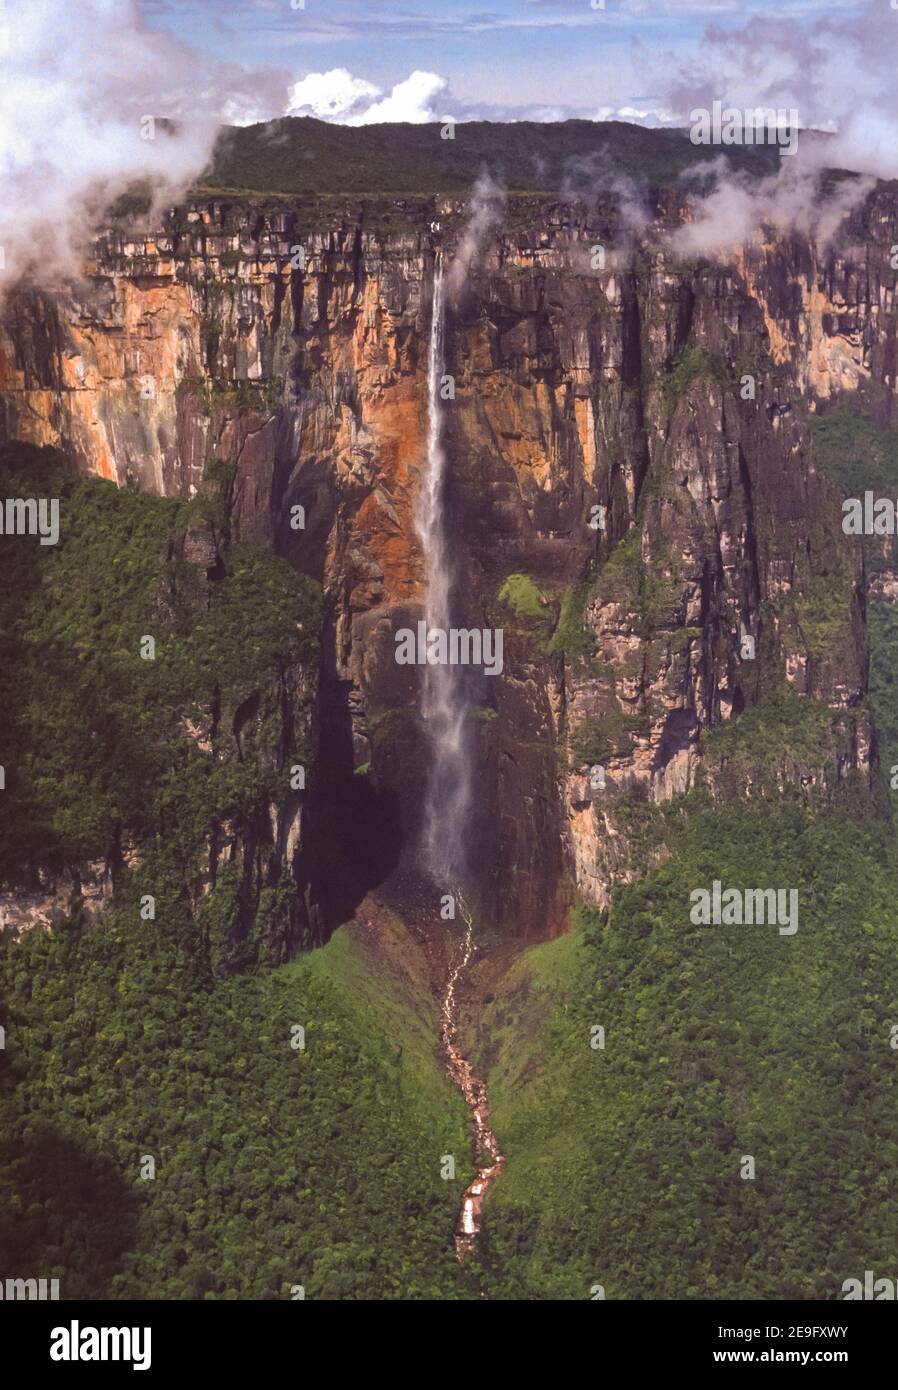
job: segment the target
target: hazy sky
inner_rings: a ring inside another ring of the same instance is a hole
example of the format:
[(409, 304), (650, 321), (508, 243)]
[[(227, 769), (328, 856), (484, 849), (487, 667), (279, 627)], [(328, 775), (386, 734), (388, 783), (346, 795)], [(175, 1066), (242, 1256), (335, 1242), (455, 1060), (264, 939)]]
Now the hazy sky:
[[(225, 63), (281, 70), (292, 85), (310, 75), (342, 71), (387, 93), (417, 70), (445, 80), (442, 114), (490, 114), (490, 108), (558, 107), (559, 114), (610, 114), (609, 108), (666, 109), (656, 74), (701, 53), (708, 24), (717, 32), (755, 30), (763, 46), (765, 29), (773, 20), (799, 32), (822, 20), (860, 18), (870, 5), (811, 0), (605, 0), (605, 9), (591, 7), (594, 0), (398, 0), (305, 0), (305, 9), (291, 9), (291, 0), (139, 0), (149, 24), (167, 30)], [(435, 109), (420, 82), (404, 104), (409, 116)], [(338, 106), (346, 81), (337, 77), (331, 83)], [(300, 94), (323, 97), (325, 86), (320, 82)], [(402, 103), (386, 115), (402, 118)], [(879, 0), (878, 8), (889, 13), (889, 0)], [(898, 14), (891, 13), (895, 33), (898, 38)]]
[[(607, 0), (604, 10), (582, 0), (320, 0), (236, 0), (0, 0), (0, 282), (38, 261), (47, 274), (76, 265), (91, 228), (115, 193), (148, 176), (162, 199), (172, 200), (205, 168), (221, 122), (244, 124), (286, 115), (313, 115), (350, 124), (427, 120), (613, 118), (690, 125), (690, 112), (718, 100), (742, 110), (759, 106), (795, 113), (796, 125), (837, 132), (825, 145), (829, 162), (879, 176), (898, 177), (898, 11), (886, 0), (823, 4), (810, 0)], [(739, 235), (756, 214), (740, 195), (715, 211), (715, 222)], [(797, 222), (808, 200), (789, 170), (776, 209)], [(170, 117), (165, 140), (147, 134), (147, 118)]]

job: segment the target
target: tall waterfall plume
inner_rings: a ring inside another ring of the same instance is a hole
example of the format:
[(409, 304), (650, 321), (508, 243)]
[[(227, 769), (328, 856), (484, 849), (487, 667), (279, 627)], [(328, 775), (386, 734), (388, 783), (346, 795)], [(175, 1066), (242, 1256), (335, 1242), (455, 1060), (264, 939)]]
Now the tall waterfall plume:
[[(431, 767), (424, 811), (423, 847), (426, 869), (441, 882), (457, 884), (465, 877), (465, 833), (469, 818), (472, 793), (471, 755), (464, 669), (448, 664), (424, 665), (421, 709), (431, 747)], [(445, 366), (445, 281), (441, 253), (437, 250), (434, 271), (432, 315), (428, 367), (428, 419), (427, 452), (416, 520), (424, 558), (426, 583), (425, 616), (428, 630), (450, 630), (453, 578), (445, 505), (447, 456), (444, 442), (442, 384)]]

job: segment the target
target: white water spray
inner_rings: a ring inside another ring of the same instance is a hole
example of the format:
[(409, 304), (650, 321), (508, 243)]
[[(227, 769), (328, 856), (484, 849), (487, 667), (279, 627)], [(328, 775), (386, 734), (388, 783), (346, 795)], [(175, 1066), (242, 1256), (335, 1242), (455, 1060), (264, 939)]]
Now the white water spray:
[[(464, 677), (459, 667), (446, 664), (424, 666), (421, 708), (432, 752), (430, 777), (424, 811), (423, 846), (426, 867), (438, 882), (456, 883), (464, 876), (465, 832), (469, 819), (472, 789), (471, 761)], [(448, 632), (451, 625), (452, 573), (444, 507), (447, 460), (444, 444), (441, 390), (445, 364), (445, 283), (441, 255), (438, 250), (434, 267), (433, 302), (428, 365), (428, 419), (427, 456), (416, 520), (424, 557), (426, 577), (425, 618), (429, 631), (435, 628)]]

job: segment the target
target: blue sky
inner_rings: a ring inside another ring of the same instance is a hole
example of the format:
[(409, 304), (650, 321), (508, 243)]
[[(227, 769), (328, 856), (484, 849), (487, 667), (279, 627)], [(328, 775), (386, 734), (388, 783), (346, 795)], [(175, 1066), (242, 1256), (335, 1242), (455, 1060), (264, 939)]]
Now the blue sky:
[(778, 20), (797, 30), (823, 19), (861, 15), (864, 4), (795, 0), (605, 0), (605, 9), (592, 10), (591, 0), (398, 0), (305, 0), (305, 9), (291, 9), (290, 0), (139, 0), (148, 24), (168, 31), (224, 63), (280, 70), (294, 83), (309, 74), (340, 68), (387, 91), (419, 69), (444, 77), (457, 104), (479, 107), (546, 104), (585, 111), (659, 99), (646, 81), (653, 64), (700, 53), (707, 24), (724, 31), (756, 25), (760, 34), (770, 21)]

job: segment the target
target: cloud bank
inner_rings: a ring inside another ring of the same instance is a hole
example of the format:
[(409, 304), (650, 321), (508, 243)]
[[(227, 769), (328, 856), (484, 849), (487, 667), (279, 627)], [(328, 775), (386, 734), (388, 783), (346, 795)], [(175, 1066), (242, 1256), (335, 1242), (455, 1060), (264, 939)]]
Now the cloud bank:
[(633, 122), (652, 127), (677, 124), (670, 112), (652, 103), (574, 107), (564, 104), (522, 104), (516, 105), (463, 101), (451, 93), (448, 79), (433, 71), (416, 70), (388, 91), (343, 67), (321, 72), (312, 72), (290, 86), (286, 108), (280, 114), (293, 117), (308, 116), (334, 123), (353, 126), (390, 122), (422, 123), (454, 120), (460, 123), (474, 121), (522, 121), (553, 122), (574, 119)]
[(388, 94), (374, 84), (354, 76), (343, 67), (323, 73), (312, 73), (291, 86), (286, 116), (309, 116), (351, 126), (359, 126), (376, 123), (401, 122), (417, 124), (447, 119), (452, 115), (443, 109), (442, 102), (448, 90), (447, 80), (432, 72), (416, 70), (405, 80), (395, 85)]
[(736, 29), (708, 25), (698, 50), (689, 56), (658, 55), (647, 64), (646, 79), (663, 104), (684, 125), (694, 107), (709, 107), (715, 98), (741, 110), (759, 106), (795, 109), (801, 128), (833, 132), (826, 156), (829, 163), (882, 177), (898, 176), (898, 82), (894, 79), (898, 54), (898, 12), (884, 0), (871, 0), (839, 18), (830, 12), (806, 22), (784, 18), (751, 18)]
[(189, 48), (145, 26), (135, 0), (28, 0), (23, 6), (0, 8), (0, 285), (27, 272), (46, 282), (76, 272), (95, 221), (114, 198), (136, 182), (148, 180), (160, 200), (171, 201), (206, 166), (220, 122), (264, 110), (266, 77), (206, 64)]
[[(342, 66), (308, 73), (291, 82), (288, 72), (242, 69), (214, 61), (144, 23), (137, 0), (30, 0), (14, 9), (0, 4), (0, 285), (28, 271), (47, 281), (75, 271), (96, 221), (115, 196), (138, 181), (150, 181), (160, 203), (173, 201), (206, 166), (220, 123), (242, 125), (286, 114), (310, 116), (355, 127), (376, 123), (490, 120), (624, 120), (648, 126), (688, 126), (691, 112), (717, 101), (745, 110), (759, 105), (797, 110), (800, 126), (833, 132), (829, 140), (806, 143), (775, 179), (749, 185), (721, 167), (720, 183), (678, 238), (678, 249), (698, 255), (745, 240), (765, 219), (827, 238), (837, 218), (868, 189), (869, 181), (846, 184), (825, 215), (815, 204), (817, 173), (824, 162), (880, 177), (898, 177), (898, 84), (893, 76), (898, 42), (898, 11), (880, 0), (834, 15), (831, 9), (779, 18), (750, 16), (736, 26), (711, 22), (696, 47), (685, 55), (635, 45), (628, 71), (637, 74), (642, 94), (620, 104), (603, 98), (616, 74), (597, 72), (595, 99), (589, 109), (567, 105), (561, 70), (557, 105), (501, 105), (458, 99), (441, 73), (419, 67), (387, 88)], [(739, 13), (729, 3), (719, 13)]]

